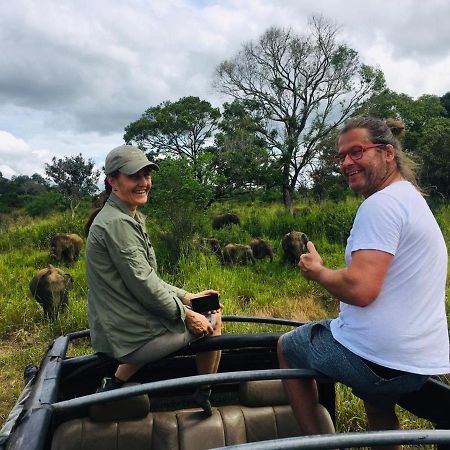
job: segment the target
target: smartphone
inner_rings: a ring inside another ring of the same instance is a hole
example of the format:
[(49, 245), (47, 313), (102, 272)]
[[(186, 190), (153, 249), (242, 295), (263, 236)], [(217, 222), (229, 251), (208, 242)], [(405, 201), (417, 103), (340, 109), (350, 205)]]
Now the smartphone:
[(204, 296), (193, 298), (191, 301), (193, 311), (200, 313), (211, 311), (218, 310), (220, 309), (219, 294), (209, 294)]

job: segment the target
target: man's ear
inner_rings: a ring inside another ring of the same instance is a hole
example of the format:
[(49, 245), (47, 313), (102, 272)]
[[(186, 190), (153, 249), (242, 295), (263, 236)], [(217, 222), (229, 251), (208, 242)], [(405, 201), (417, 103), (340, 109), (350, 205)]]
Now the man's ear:
[(395, 160), (395, 149), (391, 144), (388, 144), (385, 146), (386, 158), (388, 162)]

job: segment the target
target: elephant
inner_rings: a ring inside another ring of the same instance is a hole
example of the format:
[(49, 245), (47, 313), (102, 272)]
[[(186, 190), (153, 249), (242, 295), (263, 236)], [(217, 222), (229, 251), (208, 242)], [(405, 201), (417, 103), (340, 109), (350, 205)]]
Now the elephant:
[(222, 257), (222, 252), (220, 243), (217, 239), (213, 238), (201, 238), (199, 242), (199, 246), (206, 254), (211, 253), (215, 254), (220, 260)]
[(300, 255), (307, 252), (305, 241), (306, 235), (302, 232), (296, 231), (292, 231), (284, 235), (282, 239), (282, 246), (284, 253), (284, 258), (289, 262), (294, 265), (298, 264), (300, 259)]
[(264, 259), (267, 255), (270, 259), (270, 262), (274, 261), (273, 260), (273, 253), (272, 246), (267, 242), (260, 238), (255, 238), (249, 244), (252, 250), (253, 255), (255, 259)]
[(253, 255), (251, 247), (248, 245), (229, 243), (223, 249), (223, 262), (226, 264), (241, 264), (246, 265), (250, 260), (255, 265), (255, 259)]
[(213, 217), (212, 222), (212, 229), (217, 230), (226, 226), (230, 226), (233, 224), (240, 225), (240, 221), (239, 217), (235, 214), (231, 213), (221, 213), (223, 214), (218, 214)]
[(59, 262), (70, 264), (73, 264), (79, 257), (80, 252), (82, 248), (83, 242), (82, 238), (77, 234), (70, 234), (60, 233), (55, 235), (51, 242), (51, 257), (52, 257)]
[(305, 206), (301, 207), (298, 207), (293, 209), (292, 213), (294, 217), (302, 217), (310, 215), (312, 212), (312, 210), (310, 206)]
[(50, 264), (49, 266), (38, 271), (29, 283), (29, 287), (32, 295), (42, 306), (45, 317), (51, 320), (55, 320), (59, 313), (67, 310), (68, 300), (68, 290), (73, 286), (73, 277)]

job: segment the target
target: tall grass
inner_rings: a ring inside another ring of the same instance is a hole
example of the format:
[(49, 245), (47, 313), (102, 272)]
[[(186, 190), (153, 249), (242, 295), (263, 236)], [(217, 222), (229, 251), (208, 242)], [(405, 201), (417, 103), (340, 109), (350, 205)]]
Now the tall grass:
[[(167, 281), (194, 292), (207, 288), (217, 289), (225, 306), (224, 314), (270, 316), (306, 321), (337, 316), (338, 304), (327, 292), (315, 283), (307, 281), (301, 277), (298, 268), (286, 264), (282, 259), (281, 239), (285, 233), (294, 230), (305, 232), (315, 244), (327, 266), (336, 268), (343, 265), (343, 253), (347, 236), (360, 201), (356, 199), (349, 199), (338, 203), (330, 202), (308, 205), (294, 205), (298, 207), (308, 206), (309, 213), (292, 216), (279, 204), (258, 202), (224, 203), (215, 207), (216, 211), (232, 211), (238, 214), (242, 225), (216, 230), (211, 229), (211, 218), (214, 211), (199, 214), (196, 220), (202, 235), (217, 238), (224, 245), (231, 242), (248, 243), (255, 237), (266, 239), (274, 248), (274, 261), (263, 260), (247, 266), (223, 266), (214, 255), (202, 253), (192, 245), (191, 236), (187, 236), (176, 256), (170, 247), (171, 232), (157, 221), (158, 214), (153, 214), (146, 226), (157, 254), (161, 275)], [(58, 266), (74, 277), (74, 286), (71, 290), (68, 311), (52, 323), (42, 320), (42, 308), (30, 296), (28, 284), (35, 272), (52, 262), (49, 255), (49, 243), (57, 232), (73, 232), (81, 234), (86, 215), (72, 220), (69, 215), (62, 214), (32, 221), (27, 217), (16, 217), (0, 235), (0, 369), (0, 378), (3, 388), (0, 394), (0, 422), (4, 421), (22, 387), (22, 369), (28, 363), (38, 364), (49, 342), (60, 334), (87, 328), (87, 299), (84, 256), (84, 249), (78, 262), (71, 266)], [(347, 388), (338, 387), (338, 428), (353, 431), (365, 428), (365, 417), (361, 403)], [(450, 238), (450, 206), (444, 205), (434, 211), (448, 244)], [(253, 325), (226, 323), (226, 332), (267, 331), (275, 328)], [(402, 424), (411, 428), (427, 426), (424, 422), (401, 412)], [(91, 350), (86, 343), (81, 343), (75, 352), (86, 352)]]

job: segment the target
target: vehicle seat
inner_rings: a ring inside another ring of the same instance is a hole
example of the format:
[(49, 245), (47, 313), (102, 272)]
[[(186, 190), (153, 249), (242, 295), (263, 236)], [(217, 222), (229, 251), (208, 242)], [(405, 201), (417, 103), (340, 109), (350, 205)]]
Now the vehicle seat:
[[(203, 411), (197, 408), (165, 412), (152, 412), (149, 405), (141, 398), (147, 395), (101, 404), (91, 408), (90, 417), (71, 420), (60, 425), (55, 432), (51, 448), (57, 450), (200, 450), (218, 447), (302, 435), (289, 405), (280, 380), (268, 380), (266, 381), (251, 381), (240, 383), (239, 390), (239, 404), (214, 407), (212, 417), (205, 417)], [(119, 403), (124, 400), (136, 402), (136, 409), (126, 407), (133, 417), (125, 417), (124, 410)], [(332, 424), (331, 418), (327, 410), (322, 407), (322, 419), (328, 424)]]

